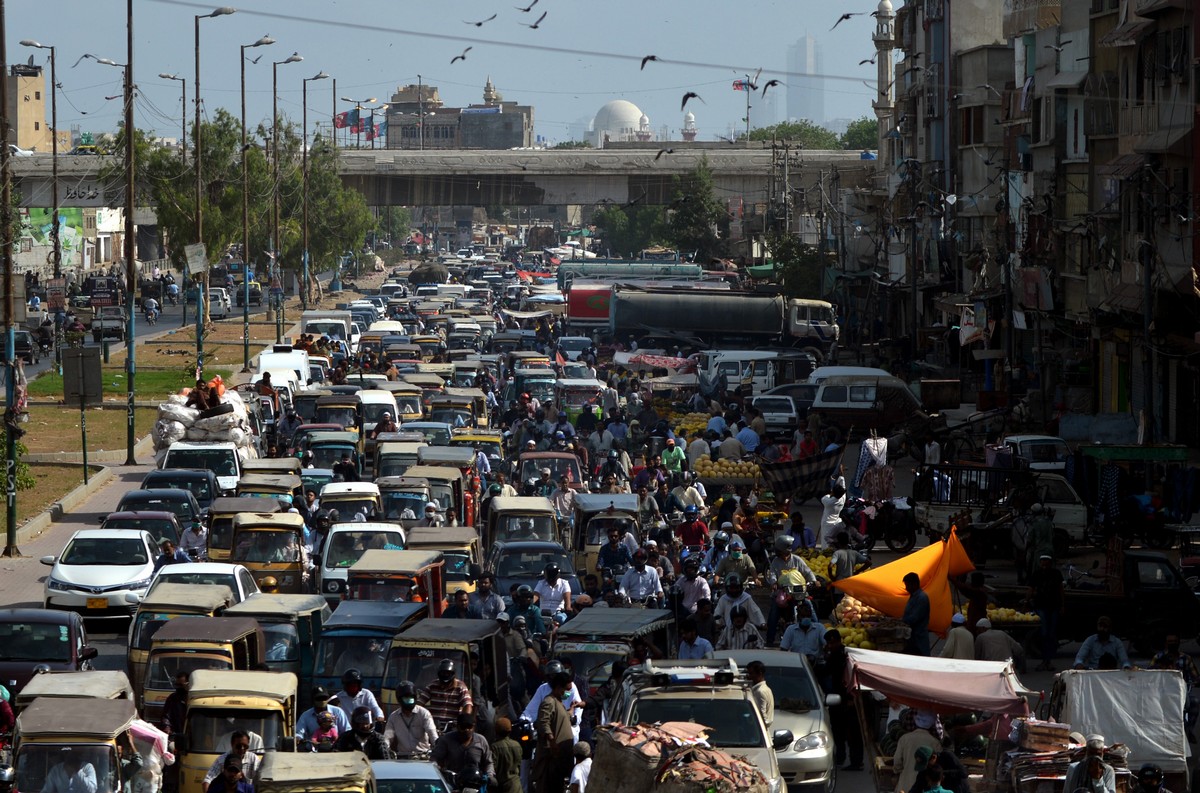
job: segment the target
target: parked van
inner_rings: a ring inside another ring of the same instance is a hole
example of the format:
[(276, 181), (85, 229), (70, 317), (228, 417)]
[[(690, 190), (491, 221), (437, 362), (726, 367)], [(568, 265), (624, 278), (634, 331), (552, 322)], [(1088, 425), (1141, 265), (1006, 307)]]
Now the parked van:
[(890, 376), (874, 377), (843, 377), (826, 378), (821, 384), (809, 413), (810, 423), (814, 414), (819, 415), (821, 426), (832, 426), (844, 433), (852, 426), (866, 433), (874, 429), (880, 434), (889, 433), (916, 418), (924, 417), (921, 404), (902, 380)]

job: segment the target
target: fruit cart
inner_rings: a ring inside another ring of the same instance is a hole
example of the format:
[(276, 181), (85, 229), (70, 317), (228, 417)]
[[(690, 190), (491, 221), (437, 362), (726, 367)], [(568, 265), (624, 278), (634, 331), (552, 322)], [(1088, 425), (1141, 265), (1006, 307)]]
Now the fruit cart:
[(762, 483), (761, 473), (757, 463), (746, 461), (712, 460), (702, 459), (697, 462), (695, 469), (697, 476), (711, 495), (719, 494), (725, 485), (755, 487)]

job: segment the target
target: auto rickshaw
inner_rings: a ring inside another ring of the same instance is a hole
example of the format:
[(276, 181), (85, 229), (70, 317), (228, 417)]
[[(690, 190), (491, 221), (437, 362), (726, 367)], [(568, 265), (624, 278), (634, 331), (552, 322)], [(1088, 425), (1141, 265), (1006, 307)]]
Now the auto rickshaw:
[(600, 396), (605, 386), (597, 379), (564, 379), (560, 378), (555, 384), (555, 402), (560, 410), (565, 410), (569, 420), (572, 425), (576, 424), (580, 415), (586, 410), (590, 410), (598, 421), (603, 419), (603, 407), (600, 401)]
[(87, 776), (95, 780), (95, 790), (110, 793), (124, 788), (120, 773), (118, 745), (137, 718), (134, 702), (127, 699), (79, 699), (66, 708), (61, 699), (39, 698), (23, 711), (17, 719), (15, 733), (17, 737), (13, 759), (15, 774), (14, 790), (34, 792), (53, 789), (48, 779), (57, 765), (62, 767), (59, 773), (69, 778), (90, 765), (91, 773)]
[[(242, 474), (238, 482), (236, 493), (238, 497), (279, 500), (291, 504), (298, 502), (302, 492), (303, 482), (297, 473), (252, 472)], [(295, 458), (291, 458), (294, 462), (299, 463)]]
[(363, 468), (361, 439), (359, 433), (346, 431), (323, 431), (312, 433), (306, 437), (304, 451), (312, 451), (314, 467), (332, 469), (334, 465), (340, 462), (345, 454), (349, 454), (351, 461), (355, 464), (358, 475), (361, 476)]
[(166, 698), (175, 690), (176, 675), (204, 669), (249, 671), (265, 660), (263, 633), (256, 620), (248, 618), (186, 617), (171, 620), (158, 631), (152, 640), (147, 667), (141, 693), (143, 718), (152, 723), (159, 723)]
[(383, 506), (382, 518), (386, 521), (410, 525), (420, 519), (424, 512), (425, 505), (430, 502), (432, 496), (428, 480), (413, 477), (399, 476), (380, 477), (375, 482), (379, 488)]
[(274, 578), (279, 592), (297, 594), (306, 592), (309, 573), (307, 555), (304, 551), (304, 538), (305, 524), (302, 516), (295, 513), (268, 514), (264, 513), (244, 513), (234, 517), (234, 540), (231, 561), (246, 566), (261, 589), (266, 578)]
[(428, 414), (431, 399), (443, 393), (445, 386), (444, 380), (437, 374), (414, 372), (401, 375), (401, 380), (417, 387), (421, 390), (421, 400), (423, 411)]
[(584, 488), (587, 480), (578, 457), (570, 452), (536, 451), (521, 453), (518, 458), (518, 468), (514, 485), (520, 487), (540, 478), (542, 468), (549, 468), (551, 473), (550, 480), (556, 483), (563, 477), (567, 478), (570, 488), (577, 491)]
[(371, 482), (332, 482), (321, 489), (320, 496), (320, 507), (327, 510), (337, 509), (343, 521), (353, 521), (355, 515), (361, 513), (368, 522), (376, 520), (382, 513), (382, 505), (378, 486)]
[(265, 755), (254, 780), (254, 790), (258, 793), (376, 793), (377, 785), (371, 764), (363, 752), (341, 752), (286, 754), (274, 753)]
[(271, 513), (286, 511), (276, 499), (265, 499), (253, 497), (221, 497), (214, 500), (208, 512), (207, 521), (208, 536), (207, 541), (207, 559), (211, 562), (228, 562), (231, 554), (233, 539), (233, 519), (236, 515), (246, 512)]
[(157, 631), (168, 621), (181, 616), (218, 616), (234, 602), (233, 593), (228, 586), (208, 584), (184, 584), (164, 582), (158, 585), (141, 600), (130, 624), (127, 646), (127, 675), (139, 697), (152, 640)]
[(250, 751), (262, 753), (264, 759), (284, 751), (290, 759), (301, 755), (294, 754), (297, 713), (297, 677), (292, 673), (198, 669), (190, 674), (185, 725), (182, 735), (176, 738), (179, 768), (179, 793), (201, 793), (203, 780), (213, 763), (230, 749), (233, 731), (245, 731), (250, 737)]
[(494, 496), (490, 502), (487, 525), (484, 532), (484, 541), (489, 548), (499, 542), (519, 540), (542, 540), (552, 542), (562, 542), (553, 506), (546, 497), (514, 497)]
[(559, 659), (570, 659), (577, 676), (588, 680), (589, 692), (580, 692), (585, 698), (611, 678), (612, 662), (623, 661), (632, 654), (634, 639), (645, 638), (652, 646), (664, 649), (675, 647), (678, 641), (674, 634), (674, 613), (664, 609), (619, 609), (587, 608), (556, 631), (550, 651), (551, 657)]
[(229, 608), (223, 616), (232, 617), (248, 617), (257, 620), (263, 632), (266, 650), (265, 663), (271, 671), (293, 673), (300, 682), (299, 697), (301, 710), (308, 708), (315, 656), (323, 625), (333, 613), (324, 597), (318, 594), (284, 594), (262, 593)]
[(576, 493), (574, 501), (574, 525), (564, 546), (572, 553), (577, 571), (595, 572), (599, 549), (608, 542), (609, 529), (618, 529), (622, 538), (631, 531), (640, 548), (641, 541), (638, 520), (637, 494), (602, 494)]
[(427, 374), (432, 374), (438, 376), (446, 385), (453, 377), (453, 364), (445, 362), (421, 362), (416, 369), (416, 373)]
[(312, 423), (315, 419), (317, 403), (320, 398), (333, 395), (333, 392), (325, 389), (298, 392), (293, 397), (293, 408), (303, 423)]
[(407, 531), (406, 548), (415, 551), (439, 551), (445, 559), (445, 576), (447, 593), (452, 594), (460, 590), (475, 592), (476, 581), (482, 570), (483, 556), (479, 535), (473, 527), (421, 527), (415, 526)]
[(395, 400), (398, 413), (396, 417), (398, 422), (414, 421), (421, 420), (424, 416), (421, 398), (421, 389), (414, 384), (402, 381), (391, 381), (377, 386), (390, 392)]
[(478, 451), (482, 451), (487, 458), (493, 472), (499, 472), (502, 468), (504, 456), (503, 449), (503, 437), (499, 431), (466, 429), (455, 431), (450, 441), (450, 447), (468, 447)]
[(428, 445), (418, 451), (418, 464), (424, 466), (442, 466), (455, 468), (468, 480), (475, 475), (477, 458), (473, 448)]
[(512, 376), (509, 380), (507, 388), (503, 395), (506, 403), (515, 402), (520, 394), (529, 393), (531, 397), (543, 403), (554, 398), (554, 389), (556, 381), (554, 370), (547, 368), (520, 368), (512, 371)]
[(474, 401), (469, 397), (457, 396), (444, 393), (431, 399), (429, 405), (429, 420), (445, 422), (453, 428), (475, 428), (480, 426), (475, 412)]
[(388, 711), (399, 706), (394, 690), (401, 681), (408, 680), (420, 691), (436, 680), (439, 664), (448, 658), (453, 661), (461, 679), (471, 688), (472, 699), (476, 702), (476, 712), (488, 715), (486, 722), (490, 725), (499, 716), (513, 717), (509, 703), (509, 670), (508, 659), (499, 625), (495, 620), (469, 619), (426, 620), (397, 635), (392, 639), (383, 680), (383, 704)]
[(445, 344), (439, 336), (423, 335), (411, 337), (411, 343), (415, 344), (421, 349), (421, 359), (425, 362), (430, 362), (435, 357), (445, 352)]
[(424, 603), (430, 617), (440, 617), (447, 605), (444, 573), (445, 561), (441, 552), (428, 550), (410, 551), (370, 549), (347, 571), (347, 599), (389, 602)]
[(379, 441), (375, 447), (374, 471), (377, 483), (380, 478), (403, 476), (409, 467), (417, 464), (418, 451), (427, 445), (423, 440), (418, 442), (409, 442)]
[(290, 456), (275, 458), (249, 458), (241, 462), (243, 476), (248, 473), (267, 474), (291, 474), (299, 476), (302, 470), (302, 465), (299, 459)]
[(454, 362), (453, 367), (453, 386), (464, 388), (475, 388), (478, 375), (482, 367), (482, 362), (475, 358), (473, 359), (464, 359)]
[(424, 618), (428, 611), (425, 603), (405, 603), (346, 600), (340, 603), (323, 627), (317, 653), (313, 676), (313, 686), (322, 686), (331, 691), (340, 691), (342, 675), (350, 669), (357, 669), (363, 675), (364, 686), (379, 697), (386, 656), (391, 638)]
[(448, 525), (476, 525), (476, 507), (473, 496), (466, 489), (463, 474), (459, 468), (442, 465), (418, 465), (409, 467), (405, 473), (406, 477), (426, 479), (429, 483), (432, 500), (437, 503)]
[(348, 431), (360, 432), (362, 424), (362, 412), (360, 402), (356, 394), (335, 394), (330, 396), (322, 397), (317, 400), (314, 418), (315, 423), (330, 423), (337, 424)]
[[(125, 699), (133, 702), (135, 698), (133, 688), (125, 671), (89, 670), (34, 675), (26, 685), (16, 694), (11, 703), (17, 715), (39, 698), (76, 699)], [(60, 703), (63, 707), (70, 708), (73, 703)]]

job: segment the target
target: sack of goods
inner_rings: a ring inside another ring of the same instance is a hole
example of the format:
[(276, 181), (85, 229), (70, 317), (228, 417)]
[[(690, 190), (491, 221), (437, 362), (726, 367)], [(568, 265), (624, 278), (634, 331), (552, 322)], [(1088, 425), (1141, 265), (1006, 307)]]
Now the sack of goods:
[(712, 748), (706, 741), (709, 728), (692, 723), (670, 722), (655, 726), (642, 724), (635, 726), (612, 724), (599, 728), (596, 735), (595, 754), (588, 785), (612, 793), (733, 793), (737, 792), (766, 793), (770, 787), (760, 771), (745, 760)]
[(159, 406), (158, 418), (152, 430), (156, 451), (162, 451), (177, 441), (232, 442), (237, 445), (240, 457), (248, 457), (253, 438), (246, 407), (239, 393), (227, 389), (221, 398), (222, 404), (209, 410), (201, 411), (185, 406), (186, 396), (182, 394), (172, 395)]

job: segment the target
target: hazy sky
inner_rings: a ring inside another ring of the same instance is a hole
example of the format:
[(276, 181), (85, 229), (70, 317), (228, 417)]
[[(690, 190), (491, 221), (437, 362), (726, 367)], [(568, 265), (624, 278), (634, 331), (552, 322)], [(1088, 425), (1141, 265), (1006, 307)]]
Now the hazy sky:
[[(529, 14), (517, 10), (518, 0), (235, 0), (236, 14), (201, 21), (203, 101), (209, 113), (222, 106), (237, 115), (239, 108), (238, 47), (269, 33), (278, 43), (247, 54), (266, 54), (257, 65), (247, 64), (248, 122), (270, 118), (271, 60), (282, 60), (297, 50), (304, 62), (278, 66), (280, 112), (299, 120), (302, 79), (324, 71), (337, 78), (338, 96), (386, 101), (397, 86), (423, 80), (438, 86), (443, 102), (454, 107), (482, 101), (482, 87), (489, 74), (505, 99), (534, 105), (536, 133), (553, 141), (569, 139), (568, 127), (591, 117), (606, 101), (622, 97), (642, 107), (656, 130), (665, 124), (674, 134), (682, 126), (681, 97), (688, 90), (703, 98), (689, 102), (703, 141), (742, 127), (746, 94), (733, 91), (730, 83), (749, 70), (763, 69), (760, 85), (772, 77), (787, 83), (786, 47), (807, 32), (817, 37), (822, 51), (827, 118), (870, 116), (872, 92), (860, 80), (874, 81), (875, 67), (856, 63), (872, 55), (874, 19), (865, 12), (829, 30), (843, 11), (872, 12), (871, 0), (858, 7), (842, 3), (690, 0), (610, 0), (601, 4), (570, 0), (539, 0)], [(32, 38), (58, 47), (59, 126), (97, 132), (114, 130), (121, 112), (119, 99), (121, 70), (87, 61), (71, 67), (84, 51), (125, 62), (125, 3), (118, 0), (43, 0), (7, 3), (8, 61), (45, 63), (46, 53), (18, 46), (19, 40)], [(180, 84), (158, 78), (161, 71), (187, 77), (190, 119), (194, 76), (193, 17), (217, 6), (179, 0), (135, 0), (135, 80), (140, 90), (136, 124), (176, 137), (180, 126)], [(331, 82), (309, 82), (309, 123), (328, 122), (332, 109)], [(776, 98), (778, 119), (787, 118), (786, 89), (780, 88)], [(649, 53), (663, 59), (639, 72), (639, 60)], [(762, 97), (753, 97), (752, 121), (765, 108)], [(533, 21), (547, 12), (537, 31), (519, 25)], [(465, 61), (449, 62), (467, 46), (473, 47)], [(482, 20), (494, 13), (499, 16), (479, 27), (463, 22)]]

